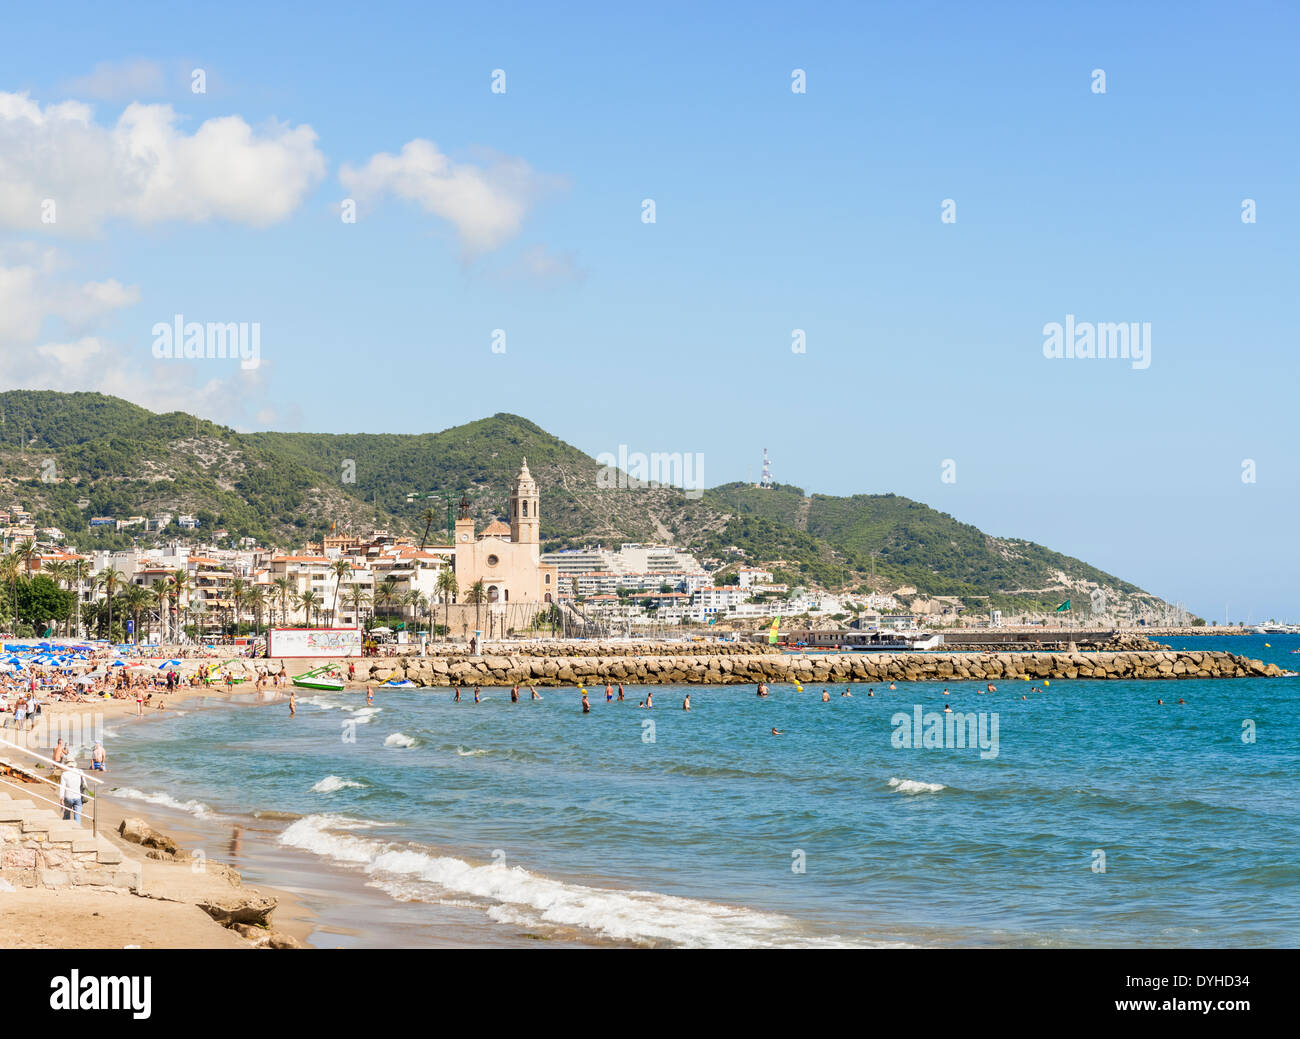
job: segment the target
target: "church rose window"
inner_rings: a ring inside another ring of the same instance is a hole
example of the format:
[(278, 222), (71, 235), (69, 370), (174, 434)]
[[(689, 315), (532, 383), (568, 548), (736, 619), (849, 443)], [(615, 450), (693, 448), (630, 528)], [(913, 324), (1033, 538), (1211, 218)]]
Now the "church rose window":
[(494, 554), (487, 557), (487, 564), (494, 567), (498, 565), (499, 561), (498, 557)]

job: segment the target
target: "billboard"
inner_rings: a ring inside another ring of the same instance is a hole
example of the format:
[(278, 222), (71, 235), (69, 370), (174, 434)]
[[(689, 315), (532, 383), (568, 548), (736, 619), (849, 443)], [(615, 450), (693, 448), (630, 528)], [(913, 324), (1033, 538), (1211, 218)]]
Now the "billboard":
[(337, 657), (360, 656), (362, 651), (362, 631), (358, 628), (272, 628), (268, 633), (268, 657)]

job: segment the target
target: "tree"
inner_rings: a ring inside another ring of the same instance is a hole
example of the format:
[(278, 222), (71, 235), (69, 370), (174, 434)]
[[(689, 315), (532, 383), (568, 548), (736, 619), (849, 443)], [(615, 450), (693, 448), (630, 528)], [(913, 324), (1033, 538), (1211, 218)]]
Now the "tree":
[(419, 548), (423, 550), (427, 542), (429, 532), (434, 521), (437, 517), (434, 509), (428, 508), (423, 515), (426, 525), (423, 537)]
[(281, 625), (288, 627), (287, 606), (292, 587), (292, 581), (287, 576), (275, 578), (271, 583), (276, 590), (274, 594), (279, 597), (281, 608)]
[(296, 596), (296, 606), (304, 610), (307, 626), (312, 626), (313, 611), (318, 611), (322, 603), (317, 593), (309, 589)]
[(23, 581), (17, 589), (15, 621), (15, 628), (19, 620), (29, 623), (37, 634), (44, 631), (53, 620), (66, 616), (71, 607), (71, 593), (62, 590), (51, 577), (45, 574), (37, 574), (29, 580)]
[(336, 615), (339, 592), (343, 580), (353, 572), (352, 563), (346, 559), (340, 558), (330, 566), (330, 571), (335, 578), (335, 582), (333, 602), (330, 613), (331, 617), (331, 626), (336, 625)]
[(149, 605), (151, 594), (139, 585), (129, 584), (122, 595), (122, 605), (124, 610), (130, 614), (133, 620), (133, 627), (134, 641), (138, 642), (140, 634), (140, 613)]
[(436, 591), (442, 597), (445, 612), (444, 617), (444, 638), (449, 637), (449, 605), (459, 591), (458, 583), (454, 569), (445, 565), (440, 571), (437, 578)]
[(365, 606), (369, 604), (371, 596), (359, 584), (353, 583), (345, 595), (345, 600), (352, 609), (357, 626), (362, 626), (362, 613)]
[(466, 602), (476, 606), (476, 630), (481, 630), (481, 606), (486, 600), (486, 590), (483, 580), (479, 579), (472, 584), (467, 594)]
[(179, 568), (170, 573), (166, 580), (166, 585), (169, 599), (176, 612), (178, 630), (180, 626), (181, 600), (193, 590), (193, 584), (187, 570)]
[(112, 611), (113, 599), (125, 579), (125, 575), (110, 565), (101, 572), (96, 579), (96, 585), (104, 590), (107, 608), (108, 639), (112, 641)]

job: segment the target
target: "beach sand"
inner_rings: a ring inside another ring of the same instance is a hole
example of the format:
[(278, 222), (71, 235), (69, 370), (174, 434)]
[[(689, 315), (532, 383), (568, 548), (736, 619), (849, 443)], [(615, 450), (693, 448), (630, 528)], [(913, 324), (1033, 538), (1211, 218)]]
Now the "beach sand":
[[(142, 819), (186, 847), (183, 836), (172, 827), (159, 826), (135, 803), (124, 804), (106, 796), (99, 809), (98, 830), (132, 859), (142, 864), (142, 889), (139, 895), (103, 891), (89, 887), (0, 889), (0, 946), (34, 948), (122, 948), (128, 946), (168, 948), (255, 948), (255, 943), (215, 921), (196, 903), (259, 895), (275, 898), (278, 904), (271, 917), (271, 928), (305, 944), (313, 929), (313, 915), (288, 892), (262, 885), (256, 888), (243, 887), (236, 872), (214, 859), (205, 870), (196, 873), (183, 853), (175, 862), (149, 858), (146, 849), (119, 836), (117, 827), (125, 817)], [(97, 700), (87, 703), (46, 703), (44, 710), (51, 720), (65, 714), (91, 712), (109, 720), (144, 722), (167, 715), (165, 711), (149, 710), (138, 720), (135, 699)], [(164, 697), (169, 709), (192, 697), (229, 698), (223, 685), (186, 687)], [(249, 683), (234, 688), (235, 695), (253, 691)], [(114, 764), (110, 754), (108, 765), (110, 776)]]

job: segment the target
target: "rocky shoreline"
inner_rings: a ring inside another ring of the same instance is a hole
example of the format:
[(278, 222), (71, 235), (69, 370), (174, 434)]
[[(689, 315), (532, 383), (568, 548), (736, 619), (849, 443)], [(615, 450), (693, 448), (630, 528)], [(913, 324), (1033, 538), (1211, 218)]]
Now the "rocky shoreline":
[(607, 681), (634, 684), (700, 684), (888, 682), (1030, 679), (1168, 679), (1275, 677), (1285, 673), (1275, 665), (1221, 651), (1180, 651), (1160, 650), (1096, 652), (974, 653), (946, 652), (861, 654), (667, 653), (660, 651), (646, 655), (595, 654), (535, 656), (519, 654), (413, 656), (365, 661), (357, 671), (357, 681), (372, 685), (407, 680), (420, 687), (603, 684)]

